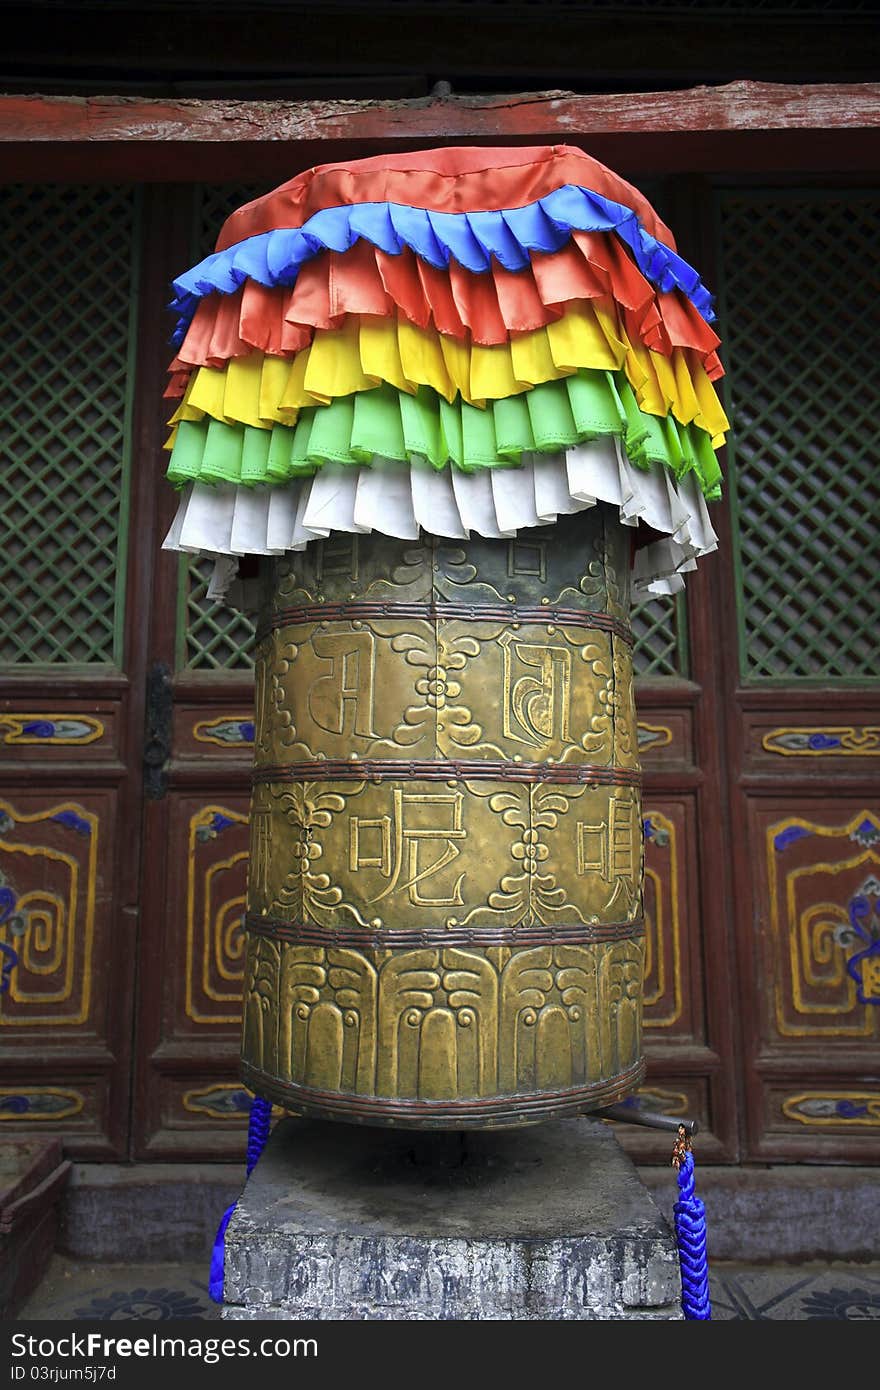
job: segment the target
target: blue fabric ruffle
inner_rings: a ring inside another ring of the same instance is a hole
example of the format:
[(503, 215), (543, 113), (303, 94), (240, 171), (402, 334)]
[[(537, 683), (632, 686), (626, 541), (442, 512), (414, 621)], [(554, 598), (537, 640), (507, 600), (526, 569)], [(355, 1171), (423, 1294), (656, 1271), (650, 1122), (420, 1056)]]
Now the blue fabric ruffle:
[(713, 299), (694, 268), (664, 244), (649, 234), (634, 211), (585, 188), (568, 184), (524, 207), (497, 211), (442, 213), (390, 202), (372, 202), (328, 208), (315, 213), (301, 228), (278, 229), (254, 236), (207, 257), (173, 282), (177, 295), (169, 307), (180, 315), (171, 342), (180, 345), (200, 298), (214, 292), (232, 294), (249, 278), (266, 286), (293, 285), (302, 264), (326, 249), (344, 252), (361, 237), (388, 254), (400, 254), (406, 245), (435, 268), (446, 269), (452, 257), (471, 272), (486, 273), (494, 256), (508, 271), (526, 270), (531, 252), (555, 252), (562, 248), (574, 230), (616, 233), (629, 247), (642, 274), (661, 291), (682, 290), (707, 322), (714, 321)]

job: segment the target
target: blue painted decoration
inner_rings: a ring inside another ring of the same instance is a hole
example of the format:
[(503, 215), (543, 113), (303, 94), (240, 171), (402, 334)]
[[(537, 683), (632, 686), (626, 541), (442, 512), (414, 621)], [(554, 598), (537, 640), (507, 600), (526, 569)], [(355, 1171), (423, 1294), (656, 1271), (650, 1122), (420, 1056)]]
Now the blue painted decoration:
[(655, 826), (650, 816), (644, 818), (643, 824), (645, 839), (652, 841), (659, 848), (665, 848), (669, 842), (669, 832), (664, 828), (659, 826)]
[(216, 1116), (232, 1116), (249, 1113), (251, 1105), (251, 1094), (243, 1088), (230, 1088), (222, 1085), (211, 1088), (199, 1095), (188, 1093), (186, 1098), (186, 1108)]
[(0, 1111), (5, 1111), (17, 1114), (22, 1114), (26, 1113), (32, 1109), (29, 1097), (22, 1095), (13, 1095), (9, 1096), (0, 1097)]
[(852, 955), (847, 962), (846, 967), (848, 973), (857, 985), (857, 997), (860, 1004), (880, 1006), (880, 920), (867, 895), (860, 893), (849, 902), (848, 914), (854, 940), (866, 943), (863, 949)]
[(100, 721), (85, 722), (81, 720), (71, 718), (56, 720), (33, 720), (23, 724), (21, 728), (22, 733), (28, 737), (48, 740), (53, 739), (72, 741), (87, 739), (102, 731)]
[(87, 837), (91, 835), (91, 826), (89, 822), (76, 814), (73, 810), (69, 809), (55, 814), (51, 819), (56, 822), (76, 831), (79, 834)]
[[(23, 935), (24, 921), (14, 913), (17, 905), (17, 895), (11, 886), (0, 880), (0, 926), (8, 925), (11, 935)], [(10, 989), (12, 972), (19, 963), (19, 955), (11, 944), (0, 940), (0, 996)]]
[(211, 729), (211, 736), (224, 742), (232, 744), (252, 744), (255, 739), (255, 726), (253, 721), (230, 720), (216, 725)]
[(867, 816), (851, 834), (850, 838), (866, 847), (870, 847), (880, 839), (880, 826)]
[(207, 824), (198, 826), (196, 830), (196, 838), (201, 842), (206, 842), (215, 838), (224, 830), (236, 823), (231, 819), (216, 811)]
[(804, 827), (798, 826), (789, 826), (774, 837), (774, 846), (777, 852), (782, 852), (787, 849), (790, 845), (801, 839), (810, 835), (811, 831)]
[(846, 1119), (854, 1119), (868, 1114), (868, 1105), (857, 1105), (853, 1102), (849, 1100), (841, 1100), (835, 1103), (835, 1114), (841, 1118)]
[(32, 1114), (36, 1116), (50, 1116), (60, 1111), (74, 1112), (79, 1107), (75, 1103), (77, 1098), (76, 1093), (68, 1092), (35, 1091), (30, 1093), (0, 1095), (0, 1111), (15, 1114)]

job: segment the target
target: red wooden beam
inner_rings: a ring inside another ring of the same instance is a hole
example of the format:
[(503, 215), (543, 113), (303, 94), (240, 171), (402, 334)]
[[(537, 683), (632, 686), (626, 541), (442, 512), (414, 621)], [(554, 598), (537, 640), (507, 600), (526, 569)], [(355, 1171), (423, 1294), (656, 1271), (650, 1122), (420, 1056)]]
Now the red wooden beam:
[(786, 85), (739, 81), (724, 86), (655, 93), (584, 95), (559, 91), (477, 96), (442, 96), (392, 101), (311, 101), (305, 102), (0, 95), (0, 176), (11, 178), (130, 178), (142, 181), (289, 177), (299, 167), (391, 148), (401, 150), (436, 144), (485, 144), (574, 143), (618, 168), (658, 170), (876, 170), (880, 165), (880, 82), (837, 85)]

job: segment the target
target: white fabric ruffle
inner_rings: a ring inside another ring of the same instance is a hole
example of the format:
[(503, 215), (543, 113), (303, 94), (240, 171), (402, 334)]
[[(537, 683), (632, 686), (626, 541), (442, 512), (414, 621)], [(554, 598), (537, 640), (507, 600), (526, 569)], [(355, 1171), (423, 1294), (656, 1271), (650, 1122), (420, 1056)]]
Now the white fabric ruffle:
[(162, 548), (213, 557), (215, 565), (207, 597), (239, 605), (233, 588), (239, 555), (276, 555), (304, 549), (310, 541), (338, 532), (383, 534), (413, 541), (423, 532), (443, 538), (463, 539), (474, 533), (491, 538), (511, 538), (522, 530), (554, 522), (558, 516), (583, 511), (601, 501), (618, 507), (621, 524), (635, 527), (641, 522), (663, 536), (638, 549), (633, 566), (633, 597), (677, 593), (699, 557), (716, 549), (718, 543), (698, 481), (692, 473), (677, 482), (668, 469), (654, 464), (649, 471), (630, 465), (617, 439), (606, 438), (557, 453), (524, 455), (521, 468), (485, 469), (468, 475), (449, 468), (438, 473), (427, 461), (398, 462), (375, 457), (369, 467), (326, 464), (313, 476), (277, 486), (189, 483)]

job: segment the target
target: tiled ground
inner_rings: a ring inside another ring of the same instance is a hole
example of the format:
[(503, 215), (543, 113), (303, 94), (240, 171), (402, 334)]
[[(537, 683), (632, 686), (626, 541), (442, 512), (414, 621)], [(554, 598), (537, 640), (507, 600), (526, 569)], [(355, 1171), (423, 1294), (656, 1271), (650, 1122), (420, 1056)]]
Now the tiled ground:
[(829, 1265), (743, 1266), (717, 1265), (709, 1274), (714, 1318), (718, 1320), (740, 1319), (751, 1320), (853, 1320), (880, 1319), (880, 1265)]
[[(18, 1319), (132, 1319), (217, 1318), (220, 1309), (207, 1296), (207, 1264), (98, 1265), (54, 1257), (43, 1283), (21, 1311)], [(713, 1312), (715, 1320), (853, 1320), (880, 1319), (880, 1264), (860, 1265), (830, 1264), (816, 1265), (754, 1266), (716, 1264), (710, 1271)]]
[(18, 1314), (18, 1320), (87, 1319), (111, 1320), (192, 1318), (202, 1319), (219, 1317), (219, 1307), (210, 1300), (208, 1292), (208, 1262), (138, 1265), (90, 1263), (55, 1255), (41, 1284)]

